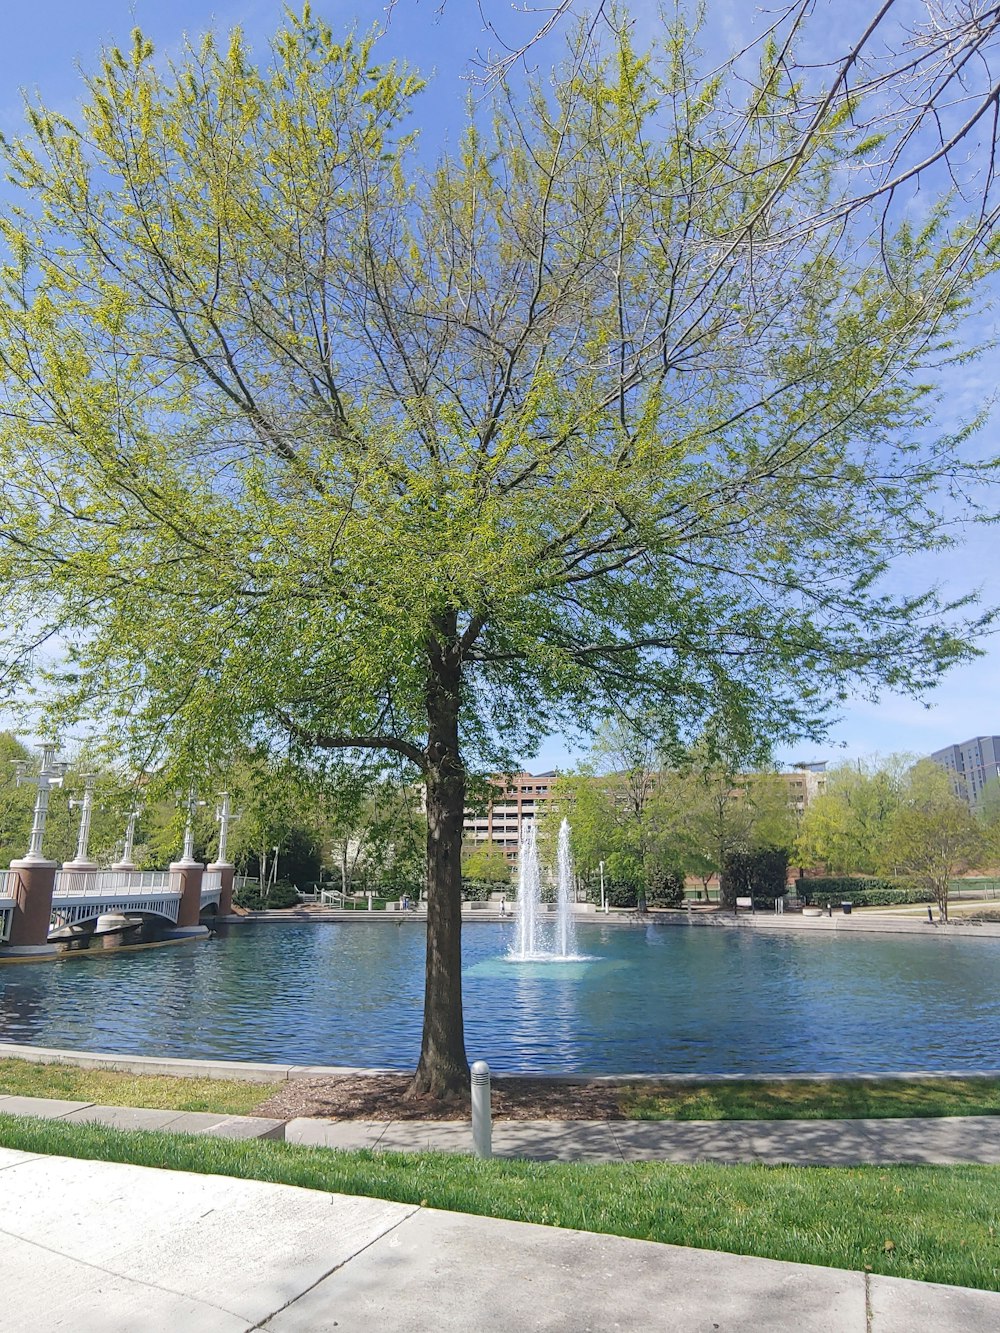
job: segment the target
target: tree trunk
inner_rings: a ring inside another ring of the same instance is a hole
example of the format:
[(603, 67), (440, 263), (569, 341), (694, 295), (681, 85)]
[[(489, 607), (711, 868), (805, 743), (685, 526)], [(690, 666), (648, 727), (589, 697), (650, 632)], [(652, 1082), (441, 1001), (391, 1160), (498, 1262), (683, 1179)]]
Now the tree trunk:
[(461, 850), (466, 788), (466, 776), (459, 749), (459, 723), (461, 667), (454, 614), (439, 619), (436, 636), (429, 646), (429, 666), (426, 691), (428, 738), (426, 784), (427, 846), (427, 920), (425, 997), (421, 1055), (408, 1095), (459, 1098), (469, 1096), (469, 1071), (464, 1040), (461, 963)]

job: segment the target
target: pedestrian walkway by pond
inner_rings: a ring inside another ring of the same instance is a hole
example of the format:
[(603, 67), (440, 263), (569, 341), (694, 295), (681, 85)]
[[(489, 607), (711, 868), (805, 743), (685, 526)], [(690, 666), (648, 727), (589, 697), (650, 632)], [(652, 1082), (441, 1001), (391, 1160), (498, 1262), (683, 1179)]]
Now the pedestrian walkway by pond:
[[(749, 1073), (984, 1069), (1000, 1067), (1000, 940), (868, 935), (763, 934), (732, 929), (697, 930), (658, 925), (630, 929), (581, 923), (578, 948), (591, 961), (542, 965), (505, 962), (514, 926), (482, 923), (464, 931), (466, 1036), (470, 1057), (487, 1059), (496, 1071), (548, 1073)], [(0, 1036), (5, 1040), (46, 1046), (142, 1054), (411, 1069), (417, 1059), (422, 1018), (424, 933), (418, 922), (231, 925), (212, 942), (127, 955), (110, 953), (0, 971)]]

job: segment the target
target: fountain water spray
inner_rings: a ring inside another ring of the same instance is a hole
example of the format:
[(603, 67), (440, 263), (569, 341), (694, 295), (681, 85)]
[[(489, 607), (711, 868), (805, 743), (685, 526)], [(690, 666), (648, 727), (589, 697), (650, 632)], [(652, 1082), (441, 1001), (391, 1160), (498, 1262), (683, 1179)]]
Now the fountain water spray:
[(537, 849), (537, 837), (535, 821), (527, 823), (520, 847), (517, 919), (517, 933), (514, 947), (511, 952), (512, 957), (525, 960), (537, 952), (536, 936), (538, 909), (540, 898), (540, 879)]
[(534, 821), (527, 824), (520, 848), (517, 920), (517, 934), (509, 956), (514, 961), (543, 961), (564, 960), (576, 957), (576, 943), (572, 907), (572, 864), (569, 845), (569, 823), (564, 819), (560, 827), (557, 862), (557, 911), (554, 948), (545, 938), (540, 919), (541, 881), (537, 845), (537, 833)]
[(564, 958), (576, 955), (575, 926), (572, 913), (573, 874), (570, 847), (570, 827), (567, 820), (563, 819), (560, 826), (557, 857), (557, 954)]

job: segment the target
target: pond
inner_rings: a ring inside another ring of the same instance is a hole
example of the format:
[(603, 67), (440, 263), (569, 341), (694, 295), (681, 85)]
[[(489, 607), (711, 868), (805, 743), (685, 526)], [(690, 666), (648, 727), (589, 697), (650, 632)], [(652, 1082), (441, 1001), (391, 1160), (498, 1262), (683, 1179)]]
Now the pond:
[[(579, 924), (579, 948), (591, 961), (562, 964), (510, 964), (503, 959), (514, 935), (511, 923), (475, 923), (464, 930), (466, 1042), (470, 1059), (486, 1058), (497, 1071), (545, 1073), (749, 1073), (1000, 1069), (1000, 940), (880, 935), (769, 934), (726, 928)], [(413, 1069), (420, 1045), (425, 933), (418, 922), (378, 922), (225, 925), (212, 941), (127, 953), (104, 951), (54, 962), (0, 966), (0, 1035), (4, 1041), (116, 1053)]]

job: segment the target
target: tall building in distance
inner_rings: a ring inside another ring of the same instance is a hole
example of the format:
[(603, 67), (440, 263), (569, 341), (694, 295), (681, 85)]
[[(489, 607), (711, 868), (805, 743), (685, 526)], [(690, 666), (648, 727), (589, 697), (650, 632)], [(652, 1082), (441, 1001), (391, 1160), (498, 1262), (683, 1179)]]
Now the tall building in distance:
[(984, 789), (987, 783), (1000, 777), (1000, 735), (975, 737), (965, 742), (949, 746), (932, 753), (930, 758), (950, 772), (954, 793), (965, 800), (975, 809), (981, 804)]
[[(526, 827), (542, 813), (557, 793), (559, 774), (554, 769), (538, 774), (523, 772), (511, 775), (496, 775), (490, 780), (495, 792), (485, 808), (466, 810), (463, 826), (465, 840), (472, 844), (494, 843), (502, 847), (509, 860), (514, 862)], [(826, 790), (826, 761), (796, 763), (791, 770), (772, 775), (786, 784), (789, 808), (799, 817), (812, 801)], [(735, 778), (732, 794), (733, 800), (740, 799), (757, 774), (746, 774)], [(614, 782), (614, 774), (592, 780), (604, 784)]]
[(826, 773), (826, 761), (813, 760), (794, 763), (791, 771), (784, 771), (777, 774), (787, 787), (789, 808), (800, 817), (808, 807), (817, 797), (825, 794), (827, 782)]
[(551, 797), (558, 773), (552, 770), (534, 775), (526, 772), (490, 779), (497, 792), (482, 811), (467, 811), (463, 826), (467, 840), (477, 844), (492, 842), (502, 847), (510, 860), (515, 860), (526, 825), (534, 820)]

